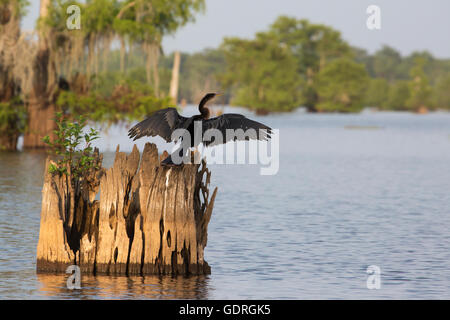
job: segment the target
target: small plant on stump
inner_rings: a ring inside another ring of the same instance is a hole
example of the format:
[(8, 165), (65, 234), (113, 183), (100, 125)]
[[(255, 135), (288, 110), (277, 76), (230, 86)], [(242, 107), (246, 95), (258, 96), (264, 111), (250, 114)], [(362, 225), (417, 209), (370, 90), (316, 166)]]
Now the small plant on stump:
[(91, 142), (99, 138), (99, 132), (92, 128), (88, 132), (83, 132), (86, 125), (86, 119), (82, 116), (78, 117), (72, 122), (68, 121), (60, 111), (56, 115), (55, 122), (57, 127), (54, 131), (55, 138), (52, 142), (49, 136), (45, 136), (43, 140), (51, 149), (57, 158), (57, 162), (52, 162), (49, 166), (49, 173), (65, 174), (70, 176), (74, 182), (91, 171), (91, 169), (99, 170), (97, 158), (98, 156), (98, 151), (93, 149)]

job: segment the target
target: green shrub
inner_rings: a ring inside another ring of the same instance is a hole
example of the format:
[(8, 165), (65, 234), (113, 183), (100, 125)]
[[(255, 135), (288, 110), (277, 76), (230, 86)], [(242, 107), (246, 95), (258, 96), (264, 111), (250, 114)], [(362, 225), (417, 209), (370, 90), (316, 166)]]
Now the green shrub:
[(364, 102), (365, 94), (369, 78), (366, 70), (364, 66), (347, 59), (335, 59), (327, 65), (319, 72), (316, 87), (319, 98), (319, 102), (316, 109), (321, 112), (358, 112), (362, 110), (364, 106)]
[(0, 134), (5, 135), (17, 135), (22, 133), (26, 130), (27, 114), (26, 109), (22, 102), (19, 98), (16, 97), (8, 102), (4, 103), (0, 103)]
[(106, 95), (93, 91), (85, 95), (63, 90), (59, 95), (56, 104), (64, 114), (69, 114), (74, 117), (82, 115), (93, 121), (98, 122), (115, 123), (122, 120), (130, 120), (141, 119), (152, 112), (172, 105), (169, 97), (161, 98), (156, 98), (152, 91), (147, 85), (134, 81), (127, 81), (120, 84), (116, 85), (111, 94)]
[[(56, 163), (52, 163), (49, 167), (49, 172), (52, 173), (71, 175), (72, 179), (76, 179), (80, 177), (89, 170), (95, 167), (94, 156), (94, 151), (91, 142), (99, 138), (99, 132), (92, 128), (86, 133), (82, 132), (86, 125), (86, 119), (81, 116), (70, 122), (60, 112), (56, 114), (55, 122), (58, 128), (54, 130), (55, 138), (53, 142), (48, 135), (42, 139), (51, 149), (58, 158)], [(70, 168), (70, 174), (68, 170)]]

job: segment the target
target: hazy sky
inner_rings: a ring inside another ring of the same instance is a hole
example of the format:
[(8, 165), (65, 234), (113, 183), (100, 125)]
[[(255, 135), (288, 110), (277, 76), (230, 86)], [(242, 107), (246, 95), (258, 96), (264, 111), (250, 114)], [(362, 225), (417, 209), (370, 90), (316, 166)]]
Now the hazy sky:
[[(345, 39), (352, 45), (362, 47), (372, 53), (385, 44), (392, 46), (405, 55), (417, 50), (427, 50), (437, 57), (450, 58), (450, 0), (444, 0), (267, 0), (206, 0), (206, 9), (204, 14), (197, 14), (196, 21), (178, 30), (175, 35), (166, 37), (163, 41), (163, 47), (166, 53), (176, 50), (188, 52), (196, 52), (208, 47), (217, 47), (222, 41), (223, 37), (235, 36), (247, 38), (251, 38), (256, 32), (266, 30), (271, 23), (280, 15), (287, 15), (299, 18), (306, 18), (312, 22), (330, 25), (340, 31)], [(367, 15), (366, 8), (372, 4), (378, 5), (381, 10), (381, 30), (369, 30), (366, 26)], [(39, 0), (30, 0), (32, 4), (29, 8), (29, 12), (23, 23), (24, 29), (33, 29), (39, 10)]]

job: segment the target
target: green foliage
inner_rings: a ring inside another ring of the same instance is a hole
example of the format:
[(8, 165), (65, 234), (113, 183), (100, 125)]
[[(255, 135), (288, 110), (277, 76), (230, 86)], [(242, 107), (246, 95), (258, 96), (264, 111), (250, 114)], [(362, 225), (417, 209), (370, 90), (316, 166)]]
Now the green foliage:
[(443, 77), (439, 79), (436, 85), (433, 90), (433, 105), (435, 109), (439, 109), (450, 110), (450, 74), (448, 75)]
[(103, 34), (111, 33), (111, 28), (114, 22), (115, 17), (119, 11), (119, 2), (116, 0), (95, 0), (87, 2), (84, 6), (84, 10), (81, 16), (82, 29), (85, 33), (92, 34)]
[(0, 134), (10, 136), (18, 135), (24, 132), (26, 128), (26, 124), (27, 116), (26, 109), (22, 102), (18, 97), (14, 97), (13, 99), (8, 102), (0, 103)]
[(83, 131), (86, 125), (86, 119), (80, 115), (74, 122), (70, 122), (64, 117), (62, 113), (57, 113), (55, 120), (57, 128), (54, 132), (56, 140), (52, 141), (49, 136), (45, 136), (43, 140), (52, 150), (58, 158), (57, 162), (49, 166), (49, 172), (54, 173), (71, 175), (73, 182), (95, 166), (94, 159), (94, 150), (91, 143), (100, 137), (98, 131), (92, 128), (85, 133)]
[(385, 108), (389, 93), (389, 84), (385, 79), (381, 78), (376, 78), (371, 80), (370, 78), (367, 90), (365, 96), (365, 105), (371, 107), (375, 107), (381, 109)]
[[(450, 74), (450, 60), (436, 59), (427, 51), (413, 53), (404, 57), (394, 48), (385, 45), (373, 55), (360, 48), (352, 47), (343, 39), (340, 32), (328, 26), (288, 16), (280, 16), (266, 31), (257, 33), (252, 40), (234, 39), (225, 39), (221, 47), (192, 54), (181, 53), (179, 98), (196, 104), (205, 92), (229, 90), (217, 102), (229, 103), (263, 111), (289, 111), (303, 104), (310, 111), (328, 111), (357, 112), (364, 105), (386, 109), (415, 111), (422, 106), (441, 108), (448, 104), (445, 78)], [(92, 0), (88, 1), (52, 0), (53, 5), (46, 23), (52, 30), (52, 39), (56, 39), (56, 48), (79, 48), (70, 42), (80, 34), (84, 44), (80, 54), (79, 64), (67, 69), (66, 73), (90, 70), (89, 93), (78, 94), (63, 92), (58, 100), (58, 104), (62, 109), (75, 115), (84, 114), (94, 120), (112, 122), (143, 116), (147, 113), (169, 105), (169, 98), (156, 99), (169, 91), (173, 60), (173, 54), (159, 59), (159, 67), (155, 69), (156, 61), (163, 50), (157, 51), (163, 37), (174, 32), (187, 23), (194, 20), (194, 13), (204, 10), (205, 0)], [(356, 84), (363, 77), (360, 72), (348, 71), (344, 80), (336, 74), (332, 76), (323, 71), (336, 61), (344, 59), (363, 64), (371, 80)], [(66, 31), (66, 7), (75, 3), (81, 7), (82, 29), (76, 32)], [(118, 48), (107, 54), (102, 52), (117, 35), (123, 41), (125, 53), (123, 61)], [(361, 103), (359, 90), (365, 83), (367, 87)], [(153, 85), (155, 89), (143, 88), (145, 83)], [(78, 56), (74, 54), (69, 61), (76, 61)], [(422, 60), (421, 66), (417, 66), (416, 59)], [(103, 71), (98, 73), (98, 60)], [(341, 78), (348, 86), (340, 85)], [(346, 91), (359, 92), (354, 96)], [(332, 88), (324, 88), (324, 81)], [(123, 65), (125, 72), (119, 71)], [(408, 81), (407, 89), (404, 81)]]
[[(48, 8), (48, 16), (43, 21), (40, 17), (37, 26), (39, 28), (45, 27), (49, 27), (55, 32), (61, 32), (67, 30), (66, 22), (68, 17), (67, 12), (67, 8), (72, 5), (76, 5), (80, 7), (83, 13), (85, 8), (85, 4), (81, 1), (67, 0), (51, 0), (51, 4)], [(83, 14), (81, 14), (81, 20), (82, 26), (84, 26), (85, 19)], [(84, 32), (83, 27), (80, 29)]]
[[(351, 59), (354, 55), (350, 47), (341, 37), (340, 32), (322, 24), (313, 24), (306, 20), (299, 20), (291, 17), (281, 16), (273, 23), (268, 31), (257, 33), (255, 40), (226, 39), (221, 47), (225, 52), (227, 70), (221, 80), (228, 87), (233, 88), (233, 103), (257, 109), (264, 109), (268, 111), (289, 111), (301, 105), (305, 106), (311, 111), (317, 109), (318, 97), (318, 74), (336, 59)], [(344, 105), (340, 104), (331, 108), (335, 111)], [(346, 106), (342, 111), (347, 111), (354, 108)], [(354, 74), (350, 73), (346, 75), (352, 76)], [(353, 79), (349, 79), (351, 83)]]
[(352, 58), (352, 53), (351, 48), (341, 37), (340, 32), (335, 30), (331, 27), (319, 24), (313, 24), (306, 20), (298, 20), (292, 17), (280, 16), (272, 25), (268, 33), (264, 36), (269, 38), (273, 38), (283, 46), (288, 46), (296, 59), (296, 66), (297, 70), (306, 83), (302, 92), (302, 102), (310, 111), (314, 110), (317, 103), (316, 76), (326, 65), (335, 59), (342, 58)]
[(415, 59), (415, 65), (411, 68), (410, 72), (410, 76), (411, 80), (409, 82), (410, 96), (406, 103), (407, 107), (411, 110), (417, 110), (421, 107), (428, 107), (430, 102), (431, 87), (429, 85), (428, 80), (425, 73), (423, 69), (424, 68), (425, 60), (419, 57)]
[(114, 15), (114, 20), (111, 25), (116, 33), (127, 37), (133, 41), (139, 42), (144, 41), (152, 41), (156, 39), (160, 39), (163, 35), (172, 33), (180, 27), (189, 22), (194, 20), (194, 13), (204, 9), (205, 0), (173, 0), (169, 1), (163, 0), (142, 0), (140, 1), (129, 0), (121, 2), (114, 1), (118, 6), (118, 14)]
[[(187, 56), (185, 55), (181, 57), (180, 78), (180, 96), (184, 97), (193, 102), (198, 102), (202, 93), (207, 92), (213, 92), (220, 91), (221, 86), (221, 75), (225, 72), (226, 68), (225, 53), (220, 50), (207, 49), (207, 50)], [(171, 56), (171, 60), (173, 61), (173, 57)]]
[[(415, 52), (404, 58), (393, 48), (385, 46), (372, 55), (361, 49), (349, 46), (341, 37), (339, 32), (329, 27), (285, 16), (281, 16), (273, 23), (268, 31), (256, 34), (255, 40), (232, 39), (236, 44), (232, 47), (229, 40), (225, 40), (222, 49), (226, 51), (226, 71), (224, 77), (218, 77), (224, 84), (231, 88), (233, 103), (251, 107), (257, 106), (260, 99), (257, 88), (269, 75), (273, 90), (262, 90), (274, 96), (274, 100), (282, 101), (291, 106), (284, 109), (277, 107), (271, 102), (267, 103), (269, 111), (284, 110), (292, 110), (292, 105), (305, 105), (309, 111), (334, 112), (358, 112), (365, 106), (372, 106), (383, 109), (416, 111), (422, 107), (432, 108), (438, 104), (446, 105), (446, 93), (448, 89), (443, 80), (439, 80), (439, 88), (437, 79), (444, 79), (450, 72), (450, 60), (435, 59), (429, 52)], [(270, 47), (275, 47), (288, 49), (292, 57), (291, 61), (277, 62), (281, 73), (285, 72), (286, 80), (293, 79), (288, 69), (295, 69), (297, 74), (301, 79), (301, 85), (297, 86), (296, 103), (280, 99), (280, 95), (293, 97), (291, 86), (282, 83), (281, 75), (277, 76), (277, 72), (261, 73), (271, 67), (270, 61), (276, 61), (268, 54), (262, 58), (254, 53), (261, 52)], [(351, 61), (361, 64), (357, 68)], [(253, 49), (248, 43), (254, 43)]]
[(342, 39), (339, 32), (327, 26), (319, 24), (313, 24), (306, 20), (298, 20), (292, 17), (280, 16), (271, 26), (267, 36), (274, 37), (281, 43), (289, 47), (297, 59), (297, 65), (299, 72), (305, 75), (309, 69), (315, 73), (325, 66), (325, 64), (336, 58), (349, 57), (351, 53), (349, 45)]
[(99, 96), (94, 93), (90, 93), (86, 95), (79, 95), (73, 92), (64, 91), (59, 94), (56, 104), (65, 114), (69, 114), (73, 116), (84, 115), (94, 121), (99, 121), (114, 122), (115, 114), (110, 111), (114, 109), (114, 103)]
[(180, 27), (189, 22), (194, 20), (194, 13), (204, 9), (204, 0), (173, 0), (169, 1), (161, 0), (128, 0), (124, 1), (112, 0), (96, 0), (84, 1), (62, 0), (52, 0), (52, 4), (50, 7), (49, 16), (45, 19), (45, 24), (54, 30), (64, 31), (67, 17), (67, 7), (74, 4), (79, 6), (82, 12), (81, 19), (82, 28), (81, 29), (85, 36), (111, 34), (115, 33), (126, 37), (134, 42), (151, 41), (166, 34), (172, 33)]
[(388, 99), (387, 101), (386, 108), (390, 110), (396, 110), (403, 111), (408, 110), (407, 103), (408, 98), (409, 99), (410, 95), (410, 91), (408, 83), (406, 80), (400, 80), (390, 86)]
[(21, 17), (26, 15), (27, 11), (26, 10), (27, 6), (29, 6), (30, 2), (29, 0), (0, 0), (0, 5), (6, 5), (10, 3), (12, 3), (14, 6), (15, 11), (14, 14), (17, 15), (21, 16)]
[(56, 103), (60, 110), (75, 117), (81, 115), (86, 117), (91, 120), (99, 122), (115, 123), (122, 120), (130, 120), (141, 119), (152, 112), (171, 105), (169, 97), (161, 98), (156, 98), (151, 89), (143, 83), (129, 80), (114, 86), (113, 92), (104, 93), (93, 91), (85, 95), (75, 93), (68, 91), (62, 91), (59, 95)]
[(373, 66), (375, 77), (382, 78), (386, 79), (387, 81), (391, 82), (395, 80), (397, 76), (397, 69), (401, 62), (401, 56), (399, 52), (392, 48), (388, 46), (384, 46), (383, 48), (375, 53), (373, 60)]
[(364, 64), (368, 73), (371, 78), (376, 78), (374, 68), (374, 56), (369, 54), (365, 49), (363, 49), (355, 47), (351, 47), (351, 55), (352, 55), (355, 62), (359, 63)]
[(227, 63), (227, 70), (222, 79), (223, 83), (228, 87), (237, 87), (236, 93), (232, 100), (232, 104), (239, 105), (257, 110), (278, 111), (288, 111), (292, 110), (300, 105), (300, 98), (299, 94), (302, 82), (300, 77), (296, 70), (292, 67), (296, 62), (289, 48), (282, 46), (274, 41), (266, 41), (263, 39), (249, 40), (233, 39), (225, 39), (223, 46)]
[[(73, 115), (83, 114), (96, 121), (116, 122), (123, 119), (135, 117), (168, 106), (169, 98), (156, 98), (164, 95), (159, 93), (157, 62), (161, 43), (163, 36), (174, 32), (180, 27), (193, 20), (195, 13), (204, 9), (205, 0), (91, 0), (87, 1), (59, 0), (51, 0), (48, 16), (39, 24), (39, 28), (45, 27), (51, 41), (50, 45), (56, 61), (60, 61), (56, 71), (72, 84), (76, 74), (85, 80), (78, 83), (79, 91), (76, 86), (71, 86), (72, 92), (61, 92), (57, 104), (63, 110)], [(74, 4), (81, 8), (81, 30), (67, 30), (67, 7)], [(118, 36), (121, 41), (122, 56), (117, 49), (113, 55), (109, 54), (110, 46)], [(163, 71), (163, 89), (168, 91), (168, 82), (171, 72)], [(143, 87), (144, 82), (153, 86), (153, 88)], [(125, 66), (129, 69), (124, 73)], [(113, 61), (109, 61), (110, 55)]]
[(316, 109), (321, 112), (357, 112), (362, 110), (364, 106), (364, 95), (368, 81), (368, 76), (364, 66), (347, 59), (338, 59), (331, 62), (318, 74), (317, 85), (317, 90), (319, 97), (319, 102)]

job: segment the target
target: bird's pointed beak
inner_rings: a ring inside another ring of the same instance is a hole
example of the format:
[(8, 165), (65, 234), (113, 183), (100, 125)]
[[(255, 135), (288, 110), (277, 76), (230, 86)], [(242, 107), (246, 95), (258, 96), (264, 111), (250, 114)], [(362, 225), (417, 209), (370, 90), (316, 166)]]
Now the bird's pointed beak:
[(224, 94), (222, 93), (216, 93), (215, 95), (216, 97), (221, 96)]

